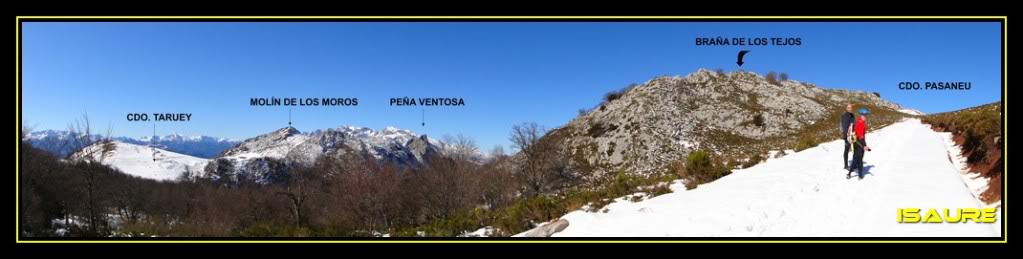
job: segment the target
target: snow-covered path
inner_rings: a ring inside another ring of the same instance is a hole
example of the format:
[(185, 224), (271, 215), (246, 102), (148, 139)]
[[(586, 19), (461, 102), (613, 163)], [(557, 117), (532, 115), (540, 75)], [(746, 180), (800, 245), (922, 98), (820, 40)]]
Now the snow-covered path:
[(934, 132), (917, 120), (907, 120), (868, 134), (867, 141), (873, 151), (865, 153), (865, 166), (869, 173), (863, 180), (847, 179), (840, 165), (843, 142), (833, 141), (743, 170), (737, 170), (731, 175), (688, 191), (678, 182), (671, 187), (675, 192), (635, 203), (621, 200), (608, 206), (609, 212), (572, 212), (561, 217), (570, 221), (569, 227), (553, 236), (741, 236), (1000, 236), (1000, 216), (995, 224), (961, 223), (897, 224), (897, 208), (979, 208), (983, 206), (973, 196), (964, 183), (959, 171), (949, 159), (945, 141), (947, 134)]

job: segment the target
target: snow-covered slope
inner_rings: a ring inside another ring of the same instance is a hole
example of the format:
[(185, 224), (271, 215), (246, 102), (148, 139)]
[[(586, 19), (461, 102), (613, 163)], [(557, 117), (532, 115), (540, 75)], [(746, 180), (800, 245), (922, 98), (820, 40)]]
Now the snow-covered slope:
[(1000, 217), (995, 224), (962, 223), (958, 224), (901, 224), (896, 222), (897, 208), (984, 208), (965, 184), (960, 169), (950, 161), (949, 151), (945, 144), (946, 134), (935, 132), (915, 119), (901, 122), (869, 134), (866, 139), (873, 151), (867, 153), (864, 160), (868, 175), (862, 180), (845, 178), (845, 172), (839, 165), (843, 143), (834, 141), (733, 173), (716, 181), (688, 190), (679, 181), (672, 185), (674, 192), (635, 203), (621, 199), (609, 205), (607, 213), (575, 211), (563, 216), (570, 224), (565, 230), (553, 236), (795, 236), (1000, 236)]
[(118, 169), (127, 174), (155, 180), (174, 180), (185, 171), (199, 171), (204, 167), (208, 160), (155, 148), (116, 141), (112, 141), (116, 147), (111, 151), (103, 154), (94, 150), (101, 148), (102, 144), (95, 144), (72, 156), (74, 158), (84, 158), (81, 154), (91, 154), (93, 161), (99, 161), (105, 164)]
[(302, 135), (301, 132), (293, 127), (286, 127), (267, 134), (261, 135), (244, 141), (238, 145), (225, 151), (222, 157), (230, 157), (244, 159), (255, 157), (261, 157), (284, 158), (292, 149), (308, 140), (308, 136)]

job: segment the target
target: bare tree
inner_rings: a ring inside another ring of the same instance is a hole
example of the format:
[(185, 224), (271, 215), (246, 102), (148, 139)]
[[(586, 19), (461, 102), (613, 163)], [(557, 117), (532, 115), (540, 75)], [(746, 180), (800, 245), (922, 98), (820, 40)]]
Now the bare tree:
[(25, 140), (27, 136), (27, 134), (33, 131), (35, 127), (22, 125), (21, 127), (21, 131), (19, 133), (19, 140)]
[(489, 209), (499, 208), (512, 203), (518, 190), (519, 185), (515, 177), (513, 168), (510, 163), (511, 159), (506, 155), (505, 156), (502, 146), (496, 146), (492, 151), (487, 162), (480, 166), (477, 174), (480, 179), (478, 186), (483, 205)]
[[(113, 151), (116, 147), (111, 140), (112, 128), (108, 126), (104, 136), (99, 136), (94, 133), (89, 116), (86, 112), (81, 119), (77, 119), (67, 125), (68, 136), (64, 141), (62, 149), (71, 151), (67, 155), (69, 159), (76, 160), (93, 161), (102, 162), (108, 153)], [(97, 143), (103, 143), (98, 146), (92, 146)]]
[(490, 159), (498, 159), (503, 158), (507, 156), (504, 150), (504, 147), (500, 145), (495, 145), (491, 150), (488, 155)]
[(481, 159), (479, 149), (475, 141), (470, 137), (460, 134), (454, 136), (446, 135), (442, 138), (444, 142), (450, 145), (451, 151), (448, 156), (456, 159), (475, 162), (479, 162)]
[(302, 228), (307, 218), (305, 212), (306, 203), (314, 196), (320, 192), (316, 184), (323, 182), (318, 179), (318, 174), (312, 170), (302, 167), (292, 169), (289, 175), (288, 180), (282, 190), (275, 192), (275, 195), (285, 197), (290, 203), (290, 212), (294, 220), (295, 227)]
[(537, 196), (545, 193), (551, 189), (556, 183), (564, 178), (567, 166), (560, 149), (552, 138), (543, 138), (547, 131), (543, 127), (531, 122), (513, 126), (510, 140), (521, 156), (522, 161), (515, 171), (520, 181), (526, 189), (526, 196)]
[(311, 219), (317, 219), (333, 228), (351, 232), (385, 229), (398, 222), (407, 222), (412, 220), (402, 220), (401, 217), (409, 214), (404, 211), (401, 194), (404, 174), (395, 167), (385, 163), (380, 163), (375, 160), (353, 152), (337, 156), (322, 156), (316, 161), (313, 171), (318, 174), (323, 185), (321, 191), (313, 196), (312, 204), (318, 204), (322, 207), (306, 206), (312, 212), (319, 212), (323, 215), (302, 213)]
[(429, 216), (435, 218), (447, 218), (461, 209), (465, 209), (474, 204), (478, 197), (474, 189), (477, 185), (473, 178), (475, 174), (471, 164), (467, 161), (444, 157), (433, 157), (428, 167), (417, 175), (419, 194)]
[(117, 189), (113, 190), (114, 194), (112, 197), (116, 212), (121, 218), (127, 222), (133, 223), (139, 220), (141, 216), (141, 209), (144, 203), (142, 186), (144, 181), (139, 178), (129, 177), (121, 175), (114, 179), (112, 186), (117, 186)]
[(769, 83), (774, 84), (778, 84), (777, 75), (777, 73), (773, 71), (770, 71), (765, 77), (765, 78)]

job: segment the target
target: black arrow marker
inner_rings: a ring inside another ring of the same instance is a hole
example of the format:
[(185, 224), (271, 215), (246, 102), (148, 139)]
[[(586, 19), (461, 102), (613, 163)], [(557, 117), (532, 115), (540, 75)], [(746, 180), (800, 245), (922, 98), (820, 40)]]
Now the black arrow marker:
[(738, 54), (736, 63), (740, 66), (741, 66), (744, 64), (743, 59), (744, 56), (751, 51), (745, 50), (741, 50)]
[(425, 126), (425, 109), (426, 108), (422, 109), (422, 124), (420, 125)]

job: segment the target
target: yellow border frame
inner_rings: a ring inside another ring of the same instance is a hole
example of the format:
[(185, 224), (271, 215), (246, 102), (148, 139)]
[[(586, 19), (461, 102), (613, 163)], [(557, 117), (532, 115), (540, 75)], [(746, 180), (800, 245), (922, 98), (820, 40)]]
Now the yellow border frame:
[[(700, 19), (725, 20), (784, 19), (861, 19), (865, 20), (892, 19), (918, 20), (923, 19), (1001, 19), (1002, 29), (1002, 70), (1003, 142), (1007, 148), (1007, 122), (1007, 59), (1007, 16), (16, 16), (16, 111), (21, 108), (20, 99), (20, 49), (21, 37), (20, 26), (23, 19), (207, 19), (222, 20), (245, 19), (313, 19), (362, 20), (463, 19), (467, 20), (486, 19), (546, 19), (567, 20), (588, 19), (625, 20), (623, 19), (640, 20), (671, 19), (684, 21)], [(556, 239), (538, 240), (529, 239), (517, 240), (490, 240), (471, 238), (452, 240), (389, 240), (385, 238), (378, 240), (112, 240), (108, 241), (98, 240), (81, 241), (77, 240), (22, 240), (20, 233), (20, 185), (20, 139), (16, 144), (16, 168), (19, 172), (16, 176), (16, 243), (1007, 243), (1007, 211), (1002, 208), (1002, 240), (840, 240), (801, 240), (797, 241), (779, 240), (612, 240), (560, 240)], [(1003, 173), (1002, 198), (1007, 197), (1007, 176)], [(16, 113), (17, 125), (16, 133), (20, 138), (21, 122), (20, 113)], [(1007, 162), (1002, 170), (1007, 171)], [(1002, 151), (1007, 155), (1007, 149)]]

